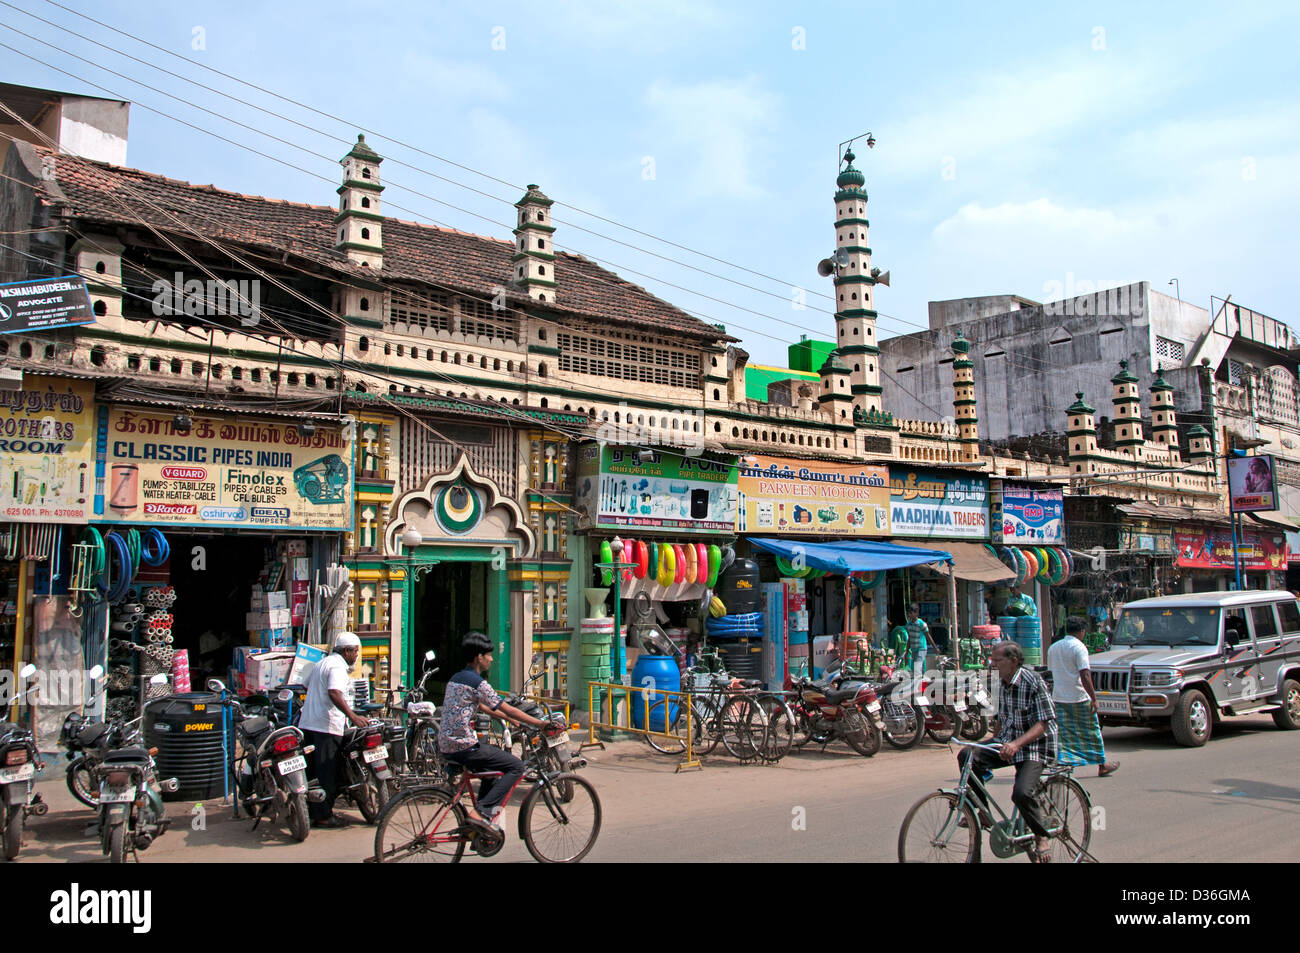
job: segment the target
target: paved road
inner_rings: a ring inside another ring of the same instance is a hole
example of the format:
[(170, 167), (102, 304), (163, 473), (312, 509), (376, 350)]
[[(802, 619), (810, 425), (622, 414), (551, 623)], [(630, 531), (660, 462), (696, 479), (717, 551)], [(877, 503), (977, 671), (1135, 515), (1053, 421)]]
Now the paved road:
[[(867, 760), (840, 746), (793, 755), (777, 766), (737, 765), (722, 756), (709, 761), (704, 770), (674, 774), (673, 761), (634, 741), (588, 752), (592, 764), (584, 771), (601, 793), (605, 822), (590, 861), (895, 861), (897, 831), (908, 806), (923, 793), (955, 780), (953, 753), (928, 741), (910, 752), (884, 751)], [(1296, 861), (1300, 848), (1300, 732), (1278, 732), (1267, 715), (1236, 719), (1217, 728), (1213, 740), (1203, 749), (1179, 748), (1168, 735), (1136, 729), (1110, 729), (1105, 733), (1110, 753), (1124, 764), (1116, 776), (1098, 780), (1093, 767), (1081, 770), (1080, 778), (1101, 813), (1091, 848), (1102, 862)], [(373, 828), (363, 826), (337, 831), (313, 831), (306, 843), (294, 844), (283, 830), (250, 832), (248, 821), (233, 822), (219, 801), (205, 803), (206, 830), (193, 830), (189, 804), (169, 804), (176, 825), (141, 857), (143, 862), (356, 862), (372, 851)], [(84, 827), (92, 815), (69, 796), (60, 777), (41, 786), (52, 811), (44, 818), (31, 818), (21, 862), (106, 862)], [(516, 836), (511, 810), (508, 844), (492, 863), (531, 860)], [(1000, 772), (993, 791), (1004, 804), (1009, 802), (1010, 772)]]

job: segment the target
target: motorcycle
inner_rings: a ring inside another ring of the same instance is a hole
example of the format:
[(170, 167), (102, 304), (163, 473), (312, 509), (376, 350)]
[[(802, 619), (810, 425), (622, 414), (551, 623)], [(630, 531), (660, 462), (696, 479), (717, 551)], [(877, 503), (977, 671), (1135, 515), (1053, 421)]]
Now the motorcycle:
[[(240, 804), (254, 820), (253, 829), (265, 818), (275, 825), (284, 811), (291, 835), (298, 843), (306, 840), (310, 829), (308, 810), (307, 757), (315, 748), (304, 744), (302, 731), (294, 725), (277, 726), (269, 717), (247, 715), (238, 702), (232, 700), (232, 710), (236, 723), (239, 751), (232, 766)], [(224, 694), (227, 688), (218, 678), (207, 681), (207, 690)], [(288, 704), (292, 695), (291, 690), (283, 689), (277, 693), (277, 701)]]
[[(437, 735), (439, 724), (436, 705), (426, 699), (430, 689), (430, 679), (441, 669), (432, 665), (437, 656), (431, 649), (425, 655), (421, 676), (415, 688), (409, 689), (400, 685), (390, 691), (385, 711), (387, 722), (385, 733), (386, 744), (391, 746), (390, 766), (395, 775), (427, 779), (445, 779), (445, 773), (437, 749)], [(403, 710), (406, 716), (405, 726), (401, 724), (399, 718)], [(400, 706), (393, 705), (394, 698), (402, 699)], [(397, 787), (396, 781), (389, 787)]]
[[(20, 852), (25, 819), (30, 813), (41, 817), (48, 811), (48, 807), (34, 790), (36, 772), (45, 766), (39, 760), (33, 732), (12, 723), (0, 723), (0, 810), (4, 811), (0, 819), (3, 829), (0, 843), (6, 860), (15, 860)], [(20, 671), (20, 678), (30, 678), (36, 671), (35, 666), (29, 664)]]
[(813, 681), (802, 675), (793, 677), (790, 682), (792, 694), (789, 704), (795, 716), (793, 744), (801, 748), (811, 741), (826, 745), (835, 740), (842, 740), (862, 756), (871, 757), (880, 750), (883, 724), (881, 701), (868, 683), (861, 681), (837, 681), (838, 670), (832, 670), (824, 682)]
[[(968, 707), (964, 693), (959, 687), (956, 675), (957, 668), (955, 660), (947, 656), (940, 656), (938, 660), (939, 682), (928, 679), (922, 680), (919, 688), (930, 702), (926, 707), (925, 732), (935, 741), (941, 744), (947, 744), (955, 734), (959, 734), (966, 720)], [(930, 698), (937, 693), (938, 697)]]
[(902, 677), (894, 677), (890, 668), (881, 666), (888, 680), (876, 683), (866, 681), (846, 668), (841, 668), (838, 674), (838, 687), (843, 691), (851, 685), (866, 684), (873, 690), (880, 701), (882, 718), (881, 733), (885, 742), (898, 749), (905, 750), (916, 746), (924, 736), (929, 702), (924, 693), (913, 691), (909, 679)]
[(981, 742), (989, 732), (993, 718), (996, 714), (996, 708), (993, 704), (987, 686), (976, 679), (968, 684), (966, 696), (968, 707), (967, 715), (963, 720), (960, 734), (963, 740)]
[[(99, 792), (99, 812), (98, 831), (102, 851), (114, 863), (123, 863), (128, 855), (147, 849), (171, 825), (161, 798), (161, 791), (174, 792), (180, 788), (175, 777), (158, 782), (153, 757), (158, 751), (138, 746), (141, 737), (138, 718), (124, 726), (124, 747), (109, 750), (94, 772)], [(155, 675), (151, 683), (166, 683), (166, 675)]]

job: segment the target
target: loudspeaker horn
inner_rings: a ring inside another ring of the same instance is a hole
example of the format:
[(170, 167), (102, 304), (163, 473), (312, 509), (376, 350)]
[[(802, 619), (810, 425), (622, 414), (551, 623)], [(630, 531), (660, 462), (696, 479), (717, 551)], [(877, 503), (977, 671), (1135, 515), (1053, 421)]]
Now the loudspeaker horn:
[(824, 277), (829, 276), (834, 273), (835, 268), (834, 265), (830, 259), (823, 259), (818, 263), (817, 268), (818, 274)]
[(873, 269), (873, 277), (878, 285), (890, 286), (890, 274), (888, 271), (881, 273), (877, 269)]

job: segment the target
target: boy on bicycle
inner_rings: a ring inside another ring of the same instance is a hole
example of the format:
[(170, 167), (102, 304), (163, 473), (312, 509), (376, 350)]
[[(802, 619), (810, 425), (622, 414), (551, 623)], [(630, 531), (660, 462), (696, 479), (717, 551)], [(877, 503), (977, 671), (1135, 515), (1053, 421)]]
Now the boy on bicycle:
[[(993, 646), (991, 662), (1001, 679), (998, 716), (999, 731), (991, 743), (1002, 745), (998, 756), (982, 750), (975, 751), (971, 777), (971, 792), (978, 805), (981, 824), (991, 824), (983, 782), (991, 778), (991, 771), (1013, 763), (1017, 772), (1011, 799), (1036, 837), (1035, 850), (1028, 852), (1032, 862), (1045, 862), (1050, 859), (1049, 840), (1034, 792), (1047, 761), (1055, 759), (1057, 747), (1057, 729), (1054, 705), (1045, 684), (1034, 671), (1023, 667), (1024, 656), (1020, 646), (1013, 642), (1003, 642)], [(974, 749), (962, 748), (957, 758), (963, 767)]]
[(473, 772), (501, 771), (502, 778), (482, 780), (478, 795), (478, 807), (483, 814), (466, 805), (469, 822), (480, 830), (499, 834), (501, 829), (497, 822), (504, 807), (504, 802), (524, 773), (524, 764), (519, 758), (497, 747), (480, 743), (474, 728), (474, 716), (480, 711), (499, 719), (544, 729), (549, 724), (523, 712), (504, 702), (484, 677), (493, 662), (493, 642), (482, 632), (468, 632), (461, 643), (466, 667), (451, 678), (447, 684), (437, 745), (444, 759)]

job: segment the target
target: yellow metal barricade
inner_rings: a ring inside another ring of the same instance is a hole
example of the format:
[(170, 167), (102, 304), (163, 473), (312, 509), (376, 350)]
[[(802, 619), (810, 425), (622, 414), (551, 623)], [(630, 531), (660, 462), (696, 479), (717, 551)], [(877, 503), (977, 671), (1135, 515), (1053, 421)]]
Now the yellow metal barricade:
[[(604, 729), (658, 737), (685, 742), (685, 758), (676, 768), (677, 773), (686, 768), (702, 768), (702, 764), (695, 756), (693, 745), (693, 707), (690, 702), (690, 693), (653, 688), (639, 688), (620, 684), (592, 682), (588, 685), (589, 692), (588, 711), (591, 717), (588, 742), (582, 747), (603, 746), (596, 738), (596, 729)], [(673, 732), (667, 716), (674, 701), (680, 705), (685, 717), (680, 721), (685, 733), (683, 737)], [(650, 713), (652, 705), (662, 705), (664, 714), (664, 730), (651, 730), (650, 725)], [(640, 705), (644, 714), (642, 729), (632, 726), (632, 704)], [(616, 701), (626, 701), (626, 724), (617, 723), (614, 714)], [(597, 689), (605, 690), (601, 705), (597, 707), (595, 697)], [(622, 697), (616, 700), (616, 693), (621, 693)]]

